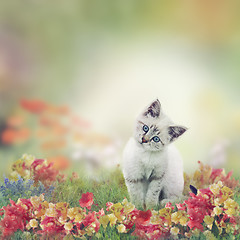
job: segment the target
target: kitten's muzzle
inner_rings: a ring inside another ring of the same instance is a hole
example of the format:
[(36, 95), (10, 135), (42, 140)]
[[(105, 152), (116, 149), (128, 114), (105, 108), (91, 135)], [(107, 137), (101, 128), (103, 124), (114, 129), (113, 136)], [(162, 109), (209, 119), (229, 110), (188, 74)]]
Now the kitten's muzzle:
[(144, 137), (142, 137), (142, 143), (146, 143), (150, 140), (148, 138)]

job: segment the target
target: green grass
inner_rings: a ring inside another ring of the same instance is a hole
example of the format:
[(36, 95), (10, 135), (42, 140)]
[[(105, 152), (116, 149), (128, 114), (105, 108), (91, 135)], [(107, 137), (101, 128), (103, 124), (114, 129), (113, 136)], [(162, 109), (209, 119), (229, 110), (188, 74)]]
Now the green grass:
[(55, 202), (68, 202), (71, 207), (79, 206), (79, 200), (81, 197), (82, 193), (91, 192), (94, 194), (94, 203), (98, 204), (99, 208), (106, 208), (106, 202), (114, 202), (112, 203), (121, 202), (126, 196), (129, 200), (128, 192), (121, 172), (119, 169), (114, 171), (107, 174), (109, 176), (106, 176), (100, 180), (93, 180), (86, 177), (82, 177), (78, 179), (72, 181), (69, 179), (62, 183), (58, 183), (54, 192), (53, 199), (51, 199)]

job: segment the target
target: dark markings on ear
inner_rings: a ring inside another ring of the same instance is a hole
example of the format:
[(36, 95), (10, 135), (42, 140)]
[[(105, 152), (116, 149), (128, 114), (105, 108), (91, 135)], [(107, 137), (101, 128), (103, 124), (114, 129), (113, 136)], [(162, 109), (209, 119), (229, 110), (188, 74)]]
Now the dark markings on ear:
[(183, 127), (179, 126), (170, 126), (168, 129), (168, 133), (170, 136), (170, 142), (174, 141), (176, 139), (184, 133), (187, 129)]
[(148, 116), (149, 115), (154, 118), (155, 118), (159, 117), (160, 113), (161, 104), (160, 103), (158, 99), (156, 100), (152, 103), (151, 104), (143, 114), (144, 116)]

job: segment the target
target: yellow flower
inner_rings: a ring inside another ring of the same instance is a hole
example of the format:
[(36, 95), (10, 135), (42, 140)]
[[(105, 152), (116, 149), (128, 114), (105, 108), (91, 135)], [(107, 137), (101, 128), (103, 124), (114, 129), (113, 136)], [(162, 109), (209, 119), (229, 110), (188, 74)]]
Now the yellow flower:
[(117, 217), (113, 214), (109, 214), (108, 216), (110, 223), (110, 225), (115, 225), (117, 221)]
[(38, 221), (35, 219), (31, 219), (29, 222), (30, 227), (33, 228), (37, 228), (38, 226)]
[(231, 189), (226, 186), (224, 186), (221, 190), (224, 195), (232, 196), (233, 193)]
[(207, 240), (216, 240), (215, 236), (213, 235), (211, 231), (208, 230), (203, 233), (205, 236)]
[(181, 225), (185, 226), (187, 224), (188, 220), (188, 219), (185, 212), (183, 211), (177, 211), (179, 212), (172, 213), (171, 217), (171, 221), (176, 224), (180, 223)]
[(83, 215), (81, 213), (77, 213), (75, 216), (75, 217), (74, 221), (77, 222), (81, 222), (83, 218)]
[(23, 154), (21, 159), (25, 161), (25, 163), (29, 168), (35, 159), (35, 156), (28, 154), (24, 153), (26, 154)]
[(34, 208), (38, 208), (40, 204), (44, 201), (44, 195), (42, 194), (38, 197), (39, 196), (34, 196), (30, 198), (30, 200)]
[(118, 232), (121, 233), (122, 233), (126, 232), (126, 228), (125, 225), (121, 224), (117, 226)]
[(232, 199), (231, 198), (227, 199), (224, 203), (224, 208), (228, 209), (225, 211), (229, 216), (235, 215), (237, 211), (236, 211), (239, 207), (237, 203), (238, 202), (236, 202)]
[(224, 201), (222, 199), (218, 198), (214, 199), (214, 205), (217, 206), (221, 205)]
[(65, 222), (64, 229), (70, 231), (72, 229), (73, 225), (71, 222), (67, 222), (66, 224)]
[(164, 218), (166, 226), (167, 225), (171, 225), (171, 209), (169, 208), (163, 208), (159, 210), (159, 215)]
[(72, 208), (68, 209), (67, 214), (67, 215), (70, 219), (71, 220), (75, 218), (76, 214), (78, 214), (78, 208), (76, 207), (74, 208)]
[(179, 228), (175, 227), (171, 228), (170, 232), (171, 234), (176, 236), (176, 234), (177, 236), (179, 232)]
[(153, 210), (152, 209), (151, 223), (154, 224), (159, 224), (161, 221), (161, 219), (160, 219), (157, 211)]
[(131, 212), (135, 209), (135, 205), (131, 204), (133, 203), (127, 202), (129, 201), (125, 198), (122, 203), (124, 207), (124, 211), (126, 215), (127, 214)]
[(228, 209), (224, 212), (228, 214), (227, 215), (231, 216), (236, 214), (236, 210), (234, 208), (230, 208)]
[(227, 199), (224, 203), (224, 207), (227, 208), (234, 208), (238, 206), (237, 203), (232, 199), (231, 198)]
[(222, 212), (222, 208), (221, 208), (218, 206), (217, 206), (213, 209), (213, 213), (216, 215), (220, 215)]
[(106, 228), (109, 222), (109, 218), (108, 215), (104, 215), (100, 217), (99, 221), (103, 227), (103, 228), (107, 229)]
[(208, 215), (207, 214), (204, 218), (204, 222), (208, 225), (211, 225), (213, 223), (214, 219), (214, 218)]
[(123, 207), (121, 203), (115, 203), (117, 204), (113, 204), (110, 208), (111, 211), (115, 213), (116, 212), (120, 212), (123, 208)]
[(49, 202), (49, 207), (50, 208), (46, 209), (45, 215), (49, 217), (57, 217), (58, 213), (56, 210), (55, 205), (56, 204), (50, 203)]
[(69, 205), (69, 203), (63, 202), (59, 202), (57, 203), (56, 204), (56, 210), (60, 211), (63, 218), (66, 219), (67, 217), (67, 212)]
[(19, 176), (18, 172), (16, 171), (12, 171), (10, 174), (10, 179), (15, 180), (13, 181), (17, 181)]
[(66, 218), (65, 220), (61, 215), (58, 220), (63, 226), (66, 222)]
[(209, 187), (211, 192), (215, 195), (218, 195), (220, 191), (220, 186), (217, 184), (211, 184), (213, 185), (209, 185), (211, 186)]

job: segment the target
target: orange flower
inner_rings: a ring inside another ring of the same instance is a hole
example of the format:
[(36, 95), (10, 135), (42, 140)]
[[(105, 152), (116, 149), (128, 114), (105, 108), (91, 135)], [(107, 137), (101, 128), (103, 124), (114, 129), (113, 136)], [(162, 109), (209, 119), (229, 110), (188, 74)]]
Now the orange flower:
[(53, 166), (55, 169), (62, 170), (67, 169), (70, 165), (70, 160), (67, 158), (63, 156), (54, 156), (49, 158), (48, 157), (48, 162), (50, 163), (54, 163)]
[(66, 115), (70, 113), (70, 111), (69, 107), (64, 105), (62, 106), (60, 106), (48, 105), (48, 109), (47, 109), (49, 113), (60, 115)]
[(18, 127), (22, 125), (24, 121), (24, 118), (21, 116), (12, 116), (8, 118), (7, 121), (7, 126), (12, 127)]
[(24, 142), (29, 138), (30, 134), (30, 130), (27, 128), (25, 128), (17, 129), (8, 128), (3, 131), (1, 138), (2, 143), (7, 144), (12, 144)]
[(40, 100), (34, 99), (36, 100), (30, 100), (22, 99), (20, 102), (22, 109), (23, 107), (26, 111), (27, 110), (32, 113), (39, 114), (43, 112), (47, 108), (47, 104), (44, 102)]
[(57, 149), (62, 148), (66, 146), (66, 144), (65, 140), (61, 139), (60, 140), (52, 141), (48, 141), (42, 144), (41, 147), (42, 149), (47, 150)]
[(55, 122), (56, 123), (54, 119), (53, 119), (48, 116), (41, 116), (41, 118), (39, 120), (40, 125), (48, 127), (54, 126)]

